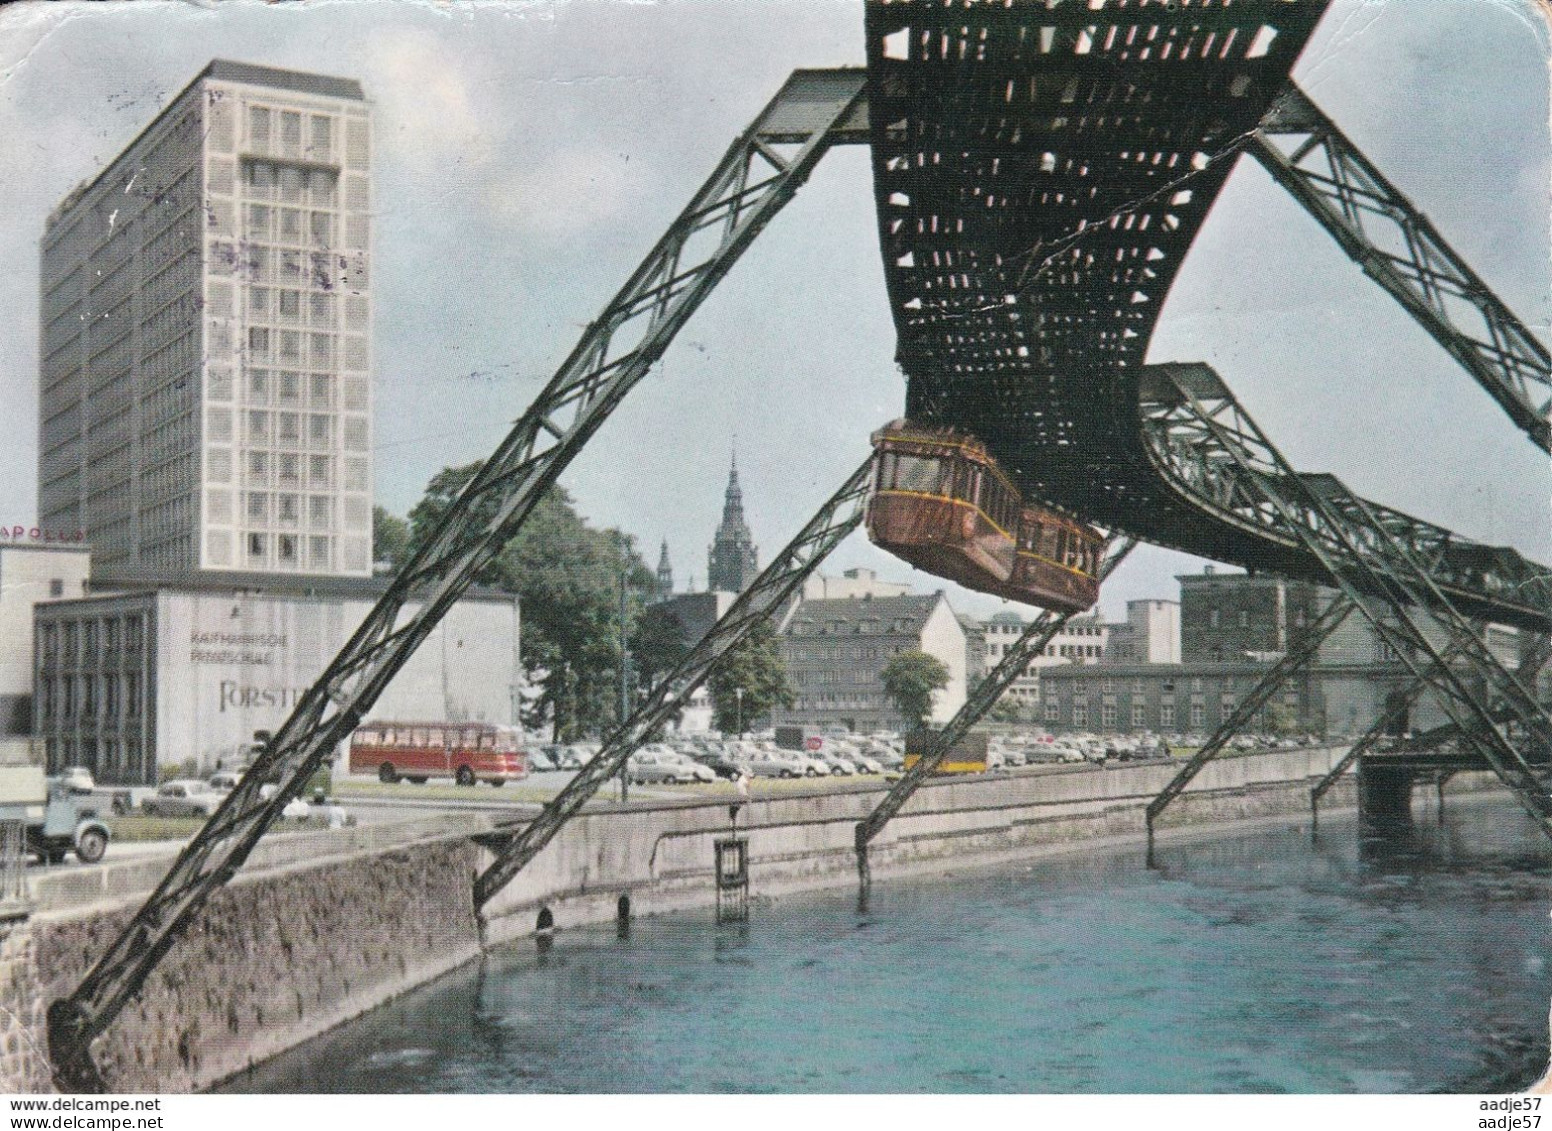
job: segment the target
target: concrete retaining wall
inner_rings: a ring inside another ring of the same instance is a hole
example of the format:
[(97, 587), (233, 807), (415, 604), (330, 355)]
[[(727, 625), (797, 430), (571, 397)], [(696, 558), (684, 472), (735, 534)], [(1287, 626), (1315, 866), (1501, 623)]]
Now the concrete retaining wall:
[[(492, 858), (470, 836), (491, 830), (489, 818), (454, 816), (268, 839), (235, 882), (214, 897), (190, 933), (178, 942), (94, 1050), (108, 1080), (120, 1092), (200, 1089), (475, 958), (481, 947), (533, 933), (540, 909), (550, 909), (560, 928), (614, 918), (618, 897), (629, 895), (634, 915), (709, 905), (712, 899), (713, 842), (730, 828), (727, 803), (691, 802), (591, 811), (575, 819), (476, 919), (470, 881)], [(938, 870), (947, 861), (980, 863), (1052, 851), (1082, 840), (1143, 838), (1143, 810), (1177, 767), (1164, 764), (1105, 768), (1078, 766), (1010, 777), (946, 780), (927, 784), (875, 843), (871, 856), (874, 877)], [(32, 881), (37, 910), (31, 920), (0, 928), (0, 1090), (47, 1090), (43, 1012), (47, 1003), (73, 990), (99, 953), (119, 932), (167, 867), (167, 859), (37, 873)], [(856, 880), (852, 828), (879, 801), (879, 788), (754, 801), (739, 816), (739, 830), (751, 839), (752, 893), (757, 897)], [(1341, 755), (1336, 749), (1224, 758), (1209, 765), (1166, 814), (1158, 833), (1165, 838), (1235, 822), (1308, 813), (1308, 785)], [(1354, 794), (1350, 776), (1327, 796), (1328, 809), (1351, 808)], [(1461, 775), (1449, 784), (1451, 793), (1479, 787), (1481, 775)]]

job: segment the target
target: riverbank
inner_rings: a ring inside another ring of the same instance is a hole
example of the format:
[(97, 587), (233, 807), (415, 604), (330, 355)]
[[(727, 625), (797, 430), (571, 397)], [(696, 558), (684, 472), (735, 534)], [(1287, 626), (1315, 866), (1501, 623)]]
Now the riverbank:
[[(624, 899), (635, 917), (712, 904), (714, 842), (730, 830), (725, 802), (692, 801), (604, 808), (579, 815), (478, 917), (471, 902), (470, 882), (494, 857), (474, 840), (494, 833), (490, 817), (471, 814), (267, 840), (237, 879), (219, 894), (96, 1046), (99, 1063), (116, 1091), (198, 1090), (452, 970), (490, 946), (533, 933), (545, 911), (557, 929), (614, 920)], [(1143, 843), (1145, 807), (1177, 767), (1162, 763), (930, 782), (876, 841), (870, 858), (877, 879), (1045, 854), (1101, 843)], [(42, 1018), (44, 1005), (71, 990), (160, 877), (167, 861), (142, 860), (104, 869), (50, 873), (33, 883), (38, 911), (0, 937), (0, 1001), (10, 1028), (0, 1035), (0, 1085), (14, 1092), (46, 1089)], [(738, 832), (749, 840), (752, 897), (766, 901), (807, 889), (856, 883), (851, 830), (880, 798), (877, 789), (756, 800), (739, 813)], [(1210, 764), (1159, 823), (1160, 841), (1249, 828), (1255, 822), (1307, 822), (1310, 785), (1341, 756), (1340, 748), (1230, 756)], [(1350, 779), (1327, 796), (1332, 811), (1354, 805)], [(1481, 775), (1463, 775), (1450, 784), (1452, 794), (1479, 788)]]

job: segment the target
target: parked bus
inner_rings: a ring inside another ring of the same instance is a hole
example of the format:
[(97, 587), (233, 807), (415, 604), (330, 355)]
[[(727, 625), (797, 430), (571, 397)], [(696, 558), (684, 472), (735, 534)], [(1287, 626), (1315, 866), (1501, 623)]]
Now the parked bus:
[(482, 780), (496, 786), (528, 776), (528, 757), (522, 749), (521, 731), (516, 727), (486, 723), (435, 723), (378, 721), (363, 723), (352, 735), (348, 768), (352, 774), (376, 774), (380, 781), (391, 784), (402, 779), (419, 784), (434, 778), (451, 778), (461, 785), (471, 786)]

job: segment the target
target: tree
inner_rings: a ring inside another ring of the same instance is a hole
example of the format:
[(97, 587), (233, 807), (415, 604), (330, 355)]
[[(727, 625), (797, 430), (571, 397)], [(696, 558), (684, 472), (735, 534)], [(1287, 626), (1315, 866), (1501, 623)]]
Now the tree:
[(373, 506), (373, 562), (388, 562), (396, 572), (407, 559), (410, 546), (411, 530), (407, 521), (391, 513), (381, 506)]
[(997, 701), (989, 711), (989, 718), (993, 721), (1001, 723), (1017, 723), (1023, 721), (1024, 712), (1015, 697), (1005, 695)]
[(752, 721), (765, 718), (778, 706), (787, 707), (793, 703), (793, 695), (774, 629), (767, 621), (761, 621), (735, 646), (722, 657), (709, 681), (709, 691), (713, 706), (713, 725), (725, 734), (749, 729)]
[(922, 651), (908, 651), (895, 656), (886, 666), (881, 674), (881, 680), (886, 695), (895, 705), (908, 724), (915, 729), (922, 728), (931, 712), (934, 693), (948, 686), (949, 672), (945, 665), (936, 657)]
[[(526, 709), (524, 723), (532, 728), (548, 723), (557, 742), (607, 731), (618, 722), (618, 679), (621, 665), (619, 591), (623, 573), (627, 587), (626, 633), (639, 615), (642, 595), (655, 583), (655, 576), (632, 547), (628, 536), (617, 530), (592, 528), (576, 511), (567, 492), (557, 484), (539, 498), (520, 532), (476, 575), (476, 583), (518, 594), (522, 603), (523, 630), (522, 657), (525, 672), (543, 691)], [(412, 546), (429, 537), (481, 464), (445, 469), (432, 479), (422, 500), (410, 512)], [(493, 513), (493, 503), (482, 506), (487, 517)]]

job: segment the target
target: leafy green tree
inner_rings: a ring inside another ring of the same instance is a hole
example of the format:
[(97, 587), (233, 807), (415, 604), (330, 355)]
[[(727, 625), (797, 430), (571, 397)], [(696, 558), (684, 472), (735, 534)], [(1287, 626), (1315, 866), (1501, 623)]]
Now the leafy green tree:
[[(536, 728), (548, 722), (558, 742), (606, 731), (618, 722), (618, 679), (622, 659), (619, 590), (623, 574), (627, 585), (626, 631), (628, 635), (656, 578), (620, 530), (592, 528), (576, 511), (567, 491), (557, 485), (541, 496), (521, 530), (477, 576), (476, 583), (519, 594), (523, 607), (522, 659), (526, 674), (542, 691), (526, 708), (524, 724)], [(481, 466), (477, 463), (444, 470), (432, 479), (422, 500), (409, 512), (413, 545), (430, 536), (450, 506)]]
[(766, 718), (777, 706), (786, 707), (793, 703), (793, 695), (774, 628), (767, 622), (762, 621), (721, 659), (709, 681), (708, 687), (713, 706), (714, 727), (726, 734), (751, 729), (752, 722)]
[(396, 570), (404, 564), (410, 547), (411, 529), (407, 521), (391, 513), (381, 506), (373, 506), (373, 562), (388, 562)]
[(922, 728), (931, 712), (934, 693), (947, 687), (950, 675), (945, 665), (936, 657), (922, 651), (906, 651), (892, 658), (881, 673), (881, 680), (885, 694), (912, 728)]
[(1023, 712), (1017, 700), (1011, 696), (1005, 695), (994, 704), (989, 713), (989, 718), (993, 721), (1003, 723), (1015, 723), (1023, 721)]

